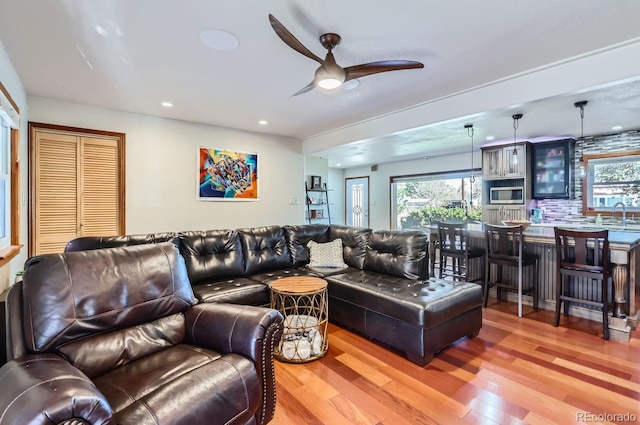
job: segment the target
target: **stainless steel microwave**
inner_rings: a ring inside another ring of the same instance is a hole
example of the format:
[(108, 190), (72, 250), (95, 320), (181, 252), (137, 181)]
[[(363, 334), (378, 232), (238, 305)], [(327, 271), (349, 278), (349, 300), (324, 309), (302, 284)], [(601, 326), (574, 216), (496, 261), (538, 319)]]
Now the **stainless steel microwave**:
[(524, 187), (520, 186), (516, 186), (514, 187), (494, 187), (490, 188), (490, 204), (524, 204)]

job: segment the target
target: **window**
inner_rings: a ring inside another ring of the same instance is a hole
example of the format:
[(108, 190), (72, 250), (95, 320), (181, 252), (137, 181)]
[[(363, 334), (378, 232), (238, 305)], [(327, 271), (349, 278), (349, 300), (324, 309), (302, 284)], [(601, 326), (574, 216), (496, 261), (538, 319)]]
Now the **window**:
[(585, 156), (585, 164), (587, 172), (585, 183), (583, 201), (583, 210), (587, 212), (611, 211), (614, 205), (621, 201), (626, 207), (626, 211), (640, 211), (640, 152), (625, 152), (599, 155)]
[(19, 147), (19, 109), (2, 83), (0, 81), (0, 266), (5, 265), (20, 252), (19, 235), (19, 205), (18, 201), (19, 185), (19, 161), (18, 157)]
[(4, 248), (10, 245), (11, 240), (10, 235), (11, 200), (10, 179), (10, 156), (9, 152), (10, 142), (10, 128), (8, 122), (0, 112), (0, 249)]
[(413, 229), (428, 226), (432, 220), (441, 219), (481, 220), (482, 190), (482, 182), (478, 172), (473, 182), (470, 181), (469, 171), (391, 177), (392, 229)]

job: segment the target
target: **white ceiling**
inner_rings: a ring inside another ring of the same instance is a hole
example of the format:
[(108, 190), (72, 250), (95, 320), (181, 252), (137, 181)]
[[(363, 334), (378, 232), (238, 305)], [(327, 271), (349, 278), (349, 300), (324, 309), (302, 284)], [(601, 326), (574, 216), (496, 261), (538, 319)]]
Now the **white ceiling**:
[[(640, 129), (640, 66), (635, 56), (623, 65), (605, 66), (609, 56), (626, 48), (640, 46), (640, 0), (558, 0), (401, 0), (373, 3), (369, 0), (262, 1), (164, 0), (1, 0), (0, 38), (29, 95), (57, 99), (118, 110), (294, 137), (303, 141), (305, 153), (327, 157), (331, 166), (351, 166), (411, 159), (467, 151), (471, 145), (463, 124), (474, 123), (476, 145), (486, 144), (489, 134), (500, 140), (513, 140), (512, 113), (523, 112), (517, 140), (580, 136), (580, 113), (572, 104), (580, 99), (590, 101), (585, 110), (585, 135), (612, 133), (611, 126), (620, 125), (625, 130)], [(318, 64), (289, 48), (275, 34), (268, 21), (269, 12), (279, 19), (303, 44), (320, 57), (326, 53), (316, 38), (324, 32), (337, 32), (343, 40), (333, 53), (341, 66), (391, 59), (417, 60), (425, 64), (425, 69), (397, 71), (364, 77), (356, 89), (327, 92), (320, 89), (295, 97), (289, 96), (311, 81)], [(232, 32), (239, 40), (239, 47), (232, 51), (215, 51), (200, 43), (199, 34), (208, 28)], [(525, 81), (535, 75), (546, 78), (547, 83), (510, 91), (508, 82)], [(577, 69), (571, 84), (558, 88), (573, 63), (594, 64)], [(439, 109), (445, 111), (415, 119), (417, 111)], [(173, 102), (173, 109), (162, 108), (161, 101)], [(511, 96), (494, 96), (497, 87)], [(485, 97), (477, 102), (467, 94)], [(269, 121), (265, 127), (257, 123), (262, 119)]]

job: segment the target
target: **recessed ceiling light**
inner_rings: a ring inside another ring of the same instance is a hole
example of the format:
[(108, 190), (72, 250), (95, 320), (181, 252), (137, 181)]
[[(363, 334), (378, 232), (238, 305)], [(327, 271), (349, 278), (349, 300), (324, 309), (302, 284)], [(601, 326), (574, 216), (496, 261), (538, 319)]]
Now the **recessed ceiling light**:
[(200, 33), (200, 40), (205, 46), (215, 50), (224, 51), (231, 51), (237, 48), (239, 44), (238, 38), (234, 35), (226, 31), (220, 30), (205, 30)]
[(621, 130), (622, 128), (622, 126), (616, 125), (617, 126), (613, 126), (612, 129), (613, 130)]
[(173, 104), (171, 102), (165, 101), (161, 103), (162, 106), (166, 108), (172, 108), (173, 106)]
[(106, 29), (100, 25), (96, 25), (95, 28), (96, 33), (103, 37), (108, 37), (108, 33)]
[(339, 167), (342, 165), (340, 163), (336, 163), (336, 166)]
[(487, 136), (486, 139), (488, 141), (492, 141), (496, 138), (493, 136)]
[(263, 119), (264, 120), (259, 120), (258, 124), (259, 123), (261, 125), (267, 125), (268, 123), (268, 121)]
[(429, 156), (425, 156), (424, 158), (425, 160), (429, 160), (431, 158)]

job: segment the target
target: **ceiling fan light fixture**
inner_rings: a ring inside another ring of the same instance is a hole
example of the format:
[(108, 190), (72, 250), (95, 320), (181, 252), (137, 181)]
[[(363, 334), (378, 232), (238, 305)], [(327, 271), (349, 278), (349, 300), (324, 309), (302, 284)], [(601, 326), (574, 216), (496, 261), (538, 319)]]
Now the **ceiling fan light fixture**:
[(330, 90), (335, 89), (341, 86), (342, 82), (338, 79), (336, 78), (326, 77), (318, 81), (318, 86), (324, 89)]
[(315, 81), (317, 86), (329, 90), (336, 89), (342, 85), (345, 79), (345, 74), (343, 69), (339, 67), (327, 66), (321, 66), (316, 70)]
[(410, 69), (424, 68), (424, 64), (415, 61), (403, 60), (386, 60), (367, 63), (342, 68), (335, 61), (332, 51), (341, 41), (340, 35), (333, 33), (322, 34), (319, 38), (320, 44), (328, 51), (324, 59), (320, 58), (306, 47), (279, 21), (273, 15), (269, 14), (269, 21), (277, 36), (287, 45), (294, 50), (321, 65), (316, 71), (314, 79), (306, 86), (291, 96), (296, 96), (311, 91), (314, 87), (318, 87), (330, 90), (338, 88), (348, 81), (352, 81), (366, 76), (385, 72)]

